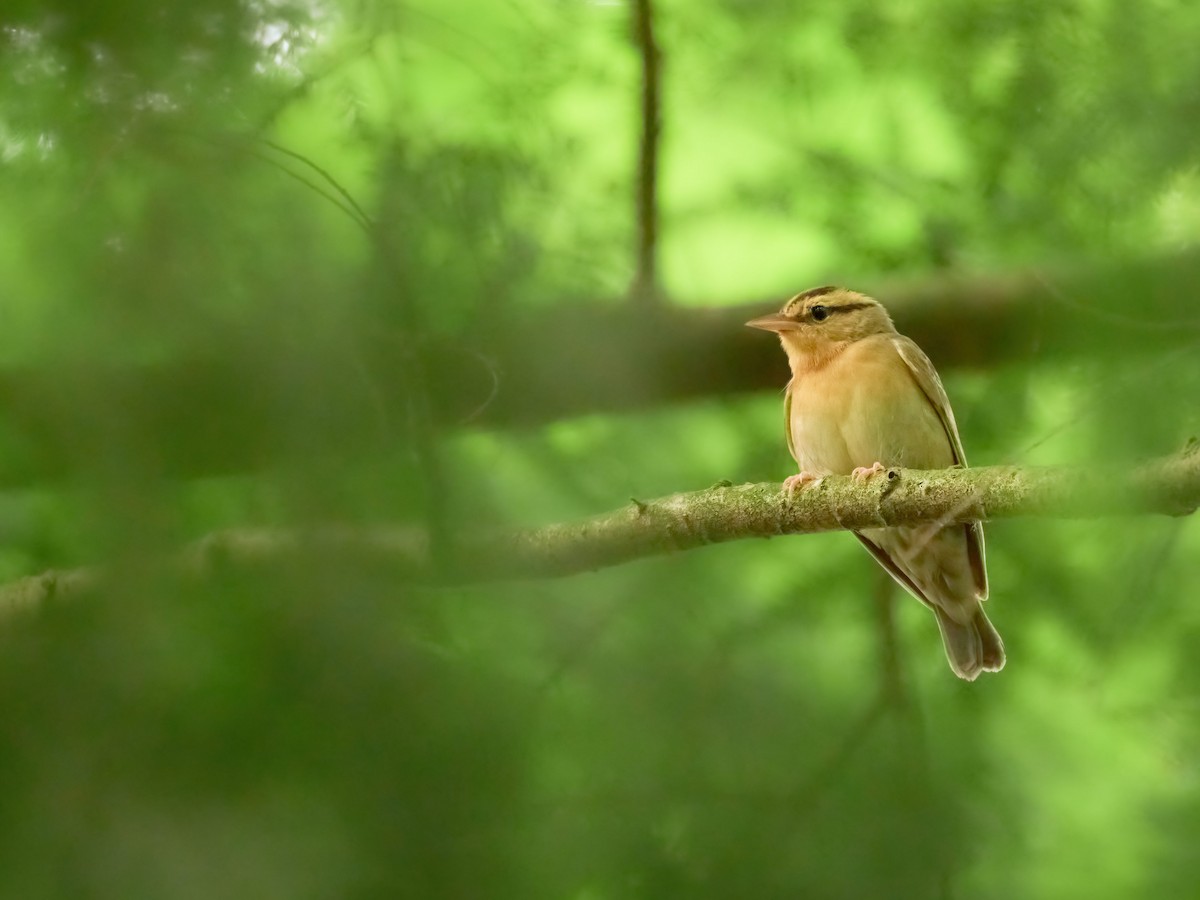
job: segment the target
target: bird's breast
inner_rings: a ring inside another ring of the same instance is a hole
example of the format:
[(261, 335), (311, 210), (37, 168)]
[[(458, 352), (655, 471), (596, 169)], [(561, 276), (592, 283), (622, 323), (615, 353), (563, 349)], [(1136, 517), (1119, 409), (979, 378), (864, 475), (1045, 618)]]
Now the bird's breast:
[(822, 367), (806, 371), (798, 367), (789, 386), (790, 406), (789, 425), (794, 453), (801, 470), (826, 473), (845, 474), (860, 466), (870, 467), (876, 460), (888, 465), (938, 469), (953, 464), (953, 450), (936, 409), (924, 394), (889, 339), (882, 337), (855, 342)]

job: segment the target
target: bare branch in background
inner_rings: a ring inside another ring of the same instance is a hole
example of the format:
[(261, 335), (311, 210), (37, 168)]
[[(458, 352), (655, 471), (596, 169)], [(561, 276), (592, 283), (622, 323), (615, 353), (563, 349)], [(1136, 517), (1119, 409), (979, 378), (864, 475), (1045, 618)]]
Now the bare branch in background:
[[(577, 522), (458, 536), (455, 560), (448, 566), (431, 559), (426, 535), (413, 529), (336, 527), (308, 530), (244, 529), (212, 535), (189, 550), (182, 562), (199, 575), (214, 567), (258, 567), (330, 554), (356, 565), (389, 571), (399, 579), (445, 584), (560, 577), (732, 540), (934, 522), (945, 523), (1020, 517), (1089, 518), (1145, 514), (1190, 515), (1200, 506), (1200, 444), (1193, 442), (1181, 453), (1131, 467), (1018, 468), (1006, 466), (928, 471), (892, 469), (862, 484), (846, 476), (831, 476), (788, 499), (777, 483), (723, 486), (646, 501), (635, 501), (617, 510)], [(33, 576), (0, 588), (0, 611), (33, 606), (50, 595), (77, 592), (104, 578), (96, 569)]]
[[(187, 477), (253, 470), (295, 456), (297, 448), (317, 447), (334, 456), (358, 459), (379, 451), (378, 404), (389, 420), (404, 422), (410, 384), (394, 343), (376, 339), (365, 363), (375, 394), (364, 395), (361, 358), (333, 354), (321, 359), (321, 342), (302, 348), (304, 359), (322, 371), (322, 410), (279, 428), (280, 406), (298, 399), (311, 408), (315, 398), (282, 393), (263, 362), (281, 351), (256, 335), (238, 333), (179, 361), (135, 367), (66, 361), (38, 369), (0, 368), (0, 417), (21, 440), (22, 453), (0, 459), (0, 486), (23, 486), (93, 466), (94, 451), (81, 437), (95, 428), (97, 402), (121, 408), (124, 424), (165, 476)], [(747, 319), (778, 307), (788, 292), (725, 308), (663, 304), (642, 308), (613, 300), (567, 303), (501, 319), (465, 335), (429, 341), (418, 348), (434, 421), (441, 428), (513, 428), (595, 413), (635, 411), (755, 390), (780, 391), (788, 377), (785, 358), (765, 335), (742, 327)], [(915, 339), (944, 374), (955, 367), (984, 368), (1032, 360), (1044, 365), (1071, 356), (1103, 356), (1115, 360), (1155, 355), (1155, 365), (1186, 366), (1200, 345), (1200, 318), (1178, 319), (1190, 286), (1200, 282), (1200, 254), (1183, 254), (1171, 257), (994, 275), (955, 275), (898, 284), (849, 281), (884, 301), (901, 332)], [(1136, 315), (1130, 315), (1130, 297), (1137, 297)]]
[(632, 8), (635, 39), (641, 55), (642, 80), (641, 85), (641, 127), (637, 195), (637, 267), (633, 289), (634, 295), (644, 302), (653, 302), (658, 299), (657, 248), (659, 217), (657, 192), (659, 139), (661, 131), (661, 52), (656, 41), (652, 0), (634, 0)]

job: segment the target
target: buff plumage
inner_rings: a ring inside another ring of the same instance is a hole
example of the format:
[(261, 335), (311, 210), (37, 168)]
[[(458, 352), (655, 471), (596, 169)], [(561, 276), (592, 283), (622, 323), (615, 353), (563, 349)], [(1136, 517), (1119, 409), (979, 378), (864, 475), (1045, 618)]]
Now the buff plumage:
[[(930, 361), (915, 343), (898, 333), (884, 308), (876, 300), (845, 288), (821, 287), (796, 295), (777, 313), (753, 320), (747, 325), (778, 333), (792, 372), (785, 396), (786, 442), (801, 471), (784, 482), (788, 492), (800, 489), (828, 474), (848, 474), (867, 479), (885, 467), (942, 468), (966, 463), (953, 413), (941, 381)], [(981, 607), (988, 591), (982, 524), (938, 525), (867, 529), (854, 533), (868, 551), (906, 589), (935, 613), (950, 666), (959, 677), (973, 681), (981, 672), (1001, 670), (1006, 660), (1002, 641)]]

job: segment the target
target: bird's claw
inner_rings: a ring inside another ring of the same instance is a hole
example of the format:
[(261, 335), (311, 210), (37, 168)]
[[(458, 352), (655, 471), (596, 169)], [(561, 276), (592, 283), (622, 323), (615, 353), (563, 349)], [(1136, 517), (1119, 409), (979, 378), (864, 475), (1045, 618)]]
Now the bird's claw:
[(819, 482), (822, 477), (812, 472), (803, 471), (787, 477), (783, 483), (783, 491), (789, 498), (793, 497), (797, 490), (801, 490), (812, 484)]
[(877, 461), (870, 467), (857, 467), (852, 471), (851, 476), (856, 482), (863, 483), (873, 475), (887, 471), (887, 469), (881, 462)]

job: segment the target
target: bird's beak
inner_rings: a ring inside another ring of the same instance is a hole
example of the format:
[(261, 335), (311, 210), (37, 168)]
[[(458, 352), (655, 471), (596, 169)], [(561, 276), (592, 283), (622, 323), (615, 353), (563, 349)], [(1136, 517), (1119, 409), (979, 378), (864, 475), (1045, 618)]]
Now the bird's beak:
[(753, 319), (744, 324), (749, 327), (775, 332), (781, 332), (798, 330), (800, 325), (797, 321), (779, 313), (775, 313)]

